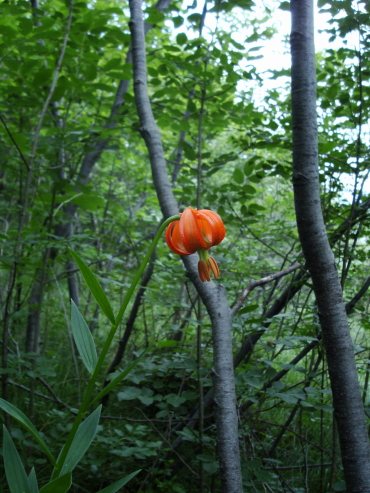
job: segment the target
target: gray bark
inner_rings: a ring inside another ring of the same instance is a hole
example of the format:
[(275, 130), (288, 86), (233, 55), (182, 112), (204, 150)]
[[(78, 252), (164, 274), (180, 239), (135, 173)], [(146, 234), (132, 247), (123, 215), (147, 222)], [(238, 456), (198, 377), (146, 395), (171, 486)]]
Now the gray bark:
[[(242, 488), (238, 436), (237, 418), (232, 357), (231, 324), (231, 316), (224, 288), (212, 282), (201, 283), (197, 270), (197, 255), (182, 257), (188, 274), (195, 286), (205, 305), (212, 322), (212, 327), (214, 347), (214, 372), (215, 400), (218, 406), (217, 419), (217, 439), (222, 487), (222, 491), (226, 493), (242, 493)], [(130, 0), (130, 6), (131, 18), (130, 25), (132, 40), (135, 100), (140, 122), (140, 130), (148, 149), (154, 183), (162, 212), (165, 218), (178, 213), (178, 209), (168, 177), (160, 133), (153, 116), (147, 89), (145, 44), (141, 5), (141, 0)]]
[(354, 355), (340, 282), (334, 258), (328, 239), (321, 210), (318, 165), (318, 149), (316, 103), (316, 82), (312, 0), (291, 0), (292, 25), (291, 40), (292, 72), (293, 161), (293, 182), (298, 230), (303, 251), (312, 279), (315, 292), (327, 359), (333, 397), (334, 414), (337, 424), (345, 478), (348, 493), (370, 492), (370, 450)]

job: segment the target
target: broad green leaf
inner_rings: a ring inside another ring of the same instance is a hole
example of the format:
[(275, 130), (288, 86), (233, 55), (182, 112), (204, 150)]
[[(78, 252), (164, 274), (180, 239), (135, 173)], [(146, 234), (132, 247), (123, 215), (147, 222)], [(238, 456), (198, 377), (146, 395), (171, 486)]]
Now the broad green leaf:
[(244, 182), (244, 175), (242, 171), (238, 168), (236, 168), (235, 170), (234, 168), (233, 176), (232, 174), (233, 179), (236, 183), (241, 184)]
[(102, 288), (99, 282), (88, 266), (86, 264), (74, 251), (69, 248), (70, 251), (86, 282), (90, 290), (103, 312), (107, 317), (112, 324), (115, 324), (115, 319), (112, 308), (107, 297)]
[(177, 16), (172, 18), (172, 22), (174, 23), (175, 28), (177, 28), (181, 26), (184, 22), (184, 20), (182, 16)]
[(204, 462), (213, 462), (215, 461), (215, 457), (214, 455), (206, 454), (198, 454), (196, 457), (196, 459), (201, 461)]
[(122, 61), (121, 57), (111, 58), (102, 68), (102, 71), (105, 72), (110, 71), (108, 70), (117, 69), (121, 64), (122, 66)]
[(9, 488), (11, 493), (31, 493), (31, 492), (28, 480), (24, 467), (10, 435), (4, 424), (3, 427), (3, 449), (5, 472)]
[(157, 345), (157, 347), (162, 348), (171, 347), (175, 346), (179, 344), (178, 341), (172, 340), (166, 340), (159, 342)]
[(167, 403), (175, 407), (178, 407), (185, 402), (186, 402), (186, 398), (175, 395), (176, 396), (170, 397), (166, 399)]
[(250, 176), (254, 170), (254, 166), (255, 167), (253, 162), (249, 162), (249, 161), (245, 164), (244, 169), (244, 173), (246, 176)]
[(295, 404), (297, 401), (298, 400), (296, 396), (288, 394), (285, 394), (279, 393), (275, 395), (277, 395), (284, 401), (288, 403), (289, 404)]
[(98, 491), (97, 493), (115, 493), (122, 487), (126, 484), (135, 476), (142, 470), (140, 469), (128, 475), (124, 478), (103, 489)]
[(98, 196), (94, 196), (91, 194), (81, 193), (83, 194), (78, 194), (73, 197), (71, 201), (73, 204), (77, 205), (82, 208), (86, 209), (93, 212), (97, 210), (99, 208), (103, 208), (105, 204), (104, 200), (102, 197)]
[(256, 469), (254, 472), (255, 476), (261, 481), (269, 483), (272, 481), (272, 471), (260, 469)]
[(56, 465), (55, 459), (51, 453), (45, 442), (27, 416), (16, 407), (8, 402), (1, 398), (0, 399), (0, 408), (2, 409), (18, 421), (23, 424), (28, 431), (34, 438), (44, 451), (54, 465)]
[(141, 360), (146, 353), (149, 348), (147, 348), (140, 356), (116, 377), (105, 387), (92, 402), (91, 404), (93, 404), (99, 400), (105, 395), (108, 393), (126, 377), (134, 368)]
[(28, 481), (31, 493), (39, 493), (39, 491), (36, 474), (34, 467), (33, 467), (28, 477)]
[(290, 11), (290, 3), (288, 1), (284, 1), (279, 5), (279, 9), (286, 11)]
[(187, 19), (189, 20), (187, 21), (194, 22), (198, 22), (196, 23), (200, 22), (201, 18), (201, 14), (197, 13), (196, 13), (189, 15)]
[(334, 484), (334, 491), (345, 491), (346, 489), (346, 484), (344, 480), (342, 480)]
[(249, 184), (247, 184), (243, 186), (243, 192), (246, 194), (250, 195), (254, 195), (256, 192), (256, 188)]
[(137, 398), (141, 395), (141, 389), (136, 387), (130, 387), (132, 386), (128, 387), (124, 387), (123, 391), (118, 393), (118, 399), (119, 401), (124, 400), (133, 400)]
[(239, 309), (238, 315), (240, 315), (244, 314), (249, 313), (258, 309), (259, 305), (257, 304), (252, 304), (245, 307), (240, 310)]
[(179, 45), (184, 45), (188, 40), (187, 35), (184, 33), (180, 33), (176, 36), (176, 40)]
[(218, 464), (215, 460), (215, 462), (209, 463), (203, 463), (203, 467), (205, 471), (209, 474), (213, 474), (217, 472), (218, 468)]
[(73, 337), (80, 355), (88, 371), (92, 374), (95, 369), (97, 361), (97, 354), (93, 338), (89, 329), (83, 317), (79, 311), (73, 300), (71, 300), (71, 325)]
[(240, 43), (239, 43), (233, 39), (231, 37), (230, 41), (232, 45), (236, 48), (240, 50), (245, 50), (245, 45), (244, 45)]
[(73, 470), (79, 462), (89, 447), (95, 435), (99, 421), (102, 406), (100, 405), (94, 412), (81, 423), (74, 438), (67, 456), (61, 469), (60, 475), (64, 475), (69, 472), (73, 471)]
[(164, 18), (164, 14), (154, 7), (147, 7), (144, 12), (149, 14), (145, 21), (149, 24), (157, 24), (163, 20)]
[(70, 472), (62, 476), (60, 476), (41, 488), (40, 493), (65, 493), (70, 489), (72, 482), (72, 473)]

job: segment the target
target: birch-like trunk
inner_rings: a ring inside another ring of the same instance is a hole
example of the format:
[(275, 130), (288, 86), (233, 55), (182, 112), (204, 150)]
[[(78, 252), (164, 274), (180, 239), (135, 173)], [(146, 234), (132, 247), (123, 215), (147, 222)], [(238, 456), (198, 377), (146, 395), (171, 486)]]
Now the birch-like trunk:
[(316, 104), (316, 84), (313, 15), (313, 0), (291, 0), (292, 25), (291, 40), (292, 72), (293, 159), (293, 181), (297, 222), (300, 239), (307, 266), (312, 277), (327, 359), (333, 397), (334, 414), (337, 424), (346, 484), (348, 493), (370, 492), (370, 450), (354, 355), (340, 282), (333, 253), (330, 247), (322, 214), (320, 200), (318, 161), (318, 146)]
[[(214, 353), (214, 374), (215, 394), (214, 398), (217, 409), (217, 435), (218, 455), (223, 493), (242, 493), (242, 485), (238, 437), (238, 428), (233, 369), (231, 332), (231, 313), (227, 302), (225, 290), (222, 285), (217, 285), (213, 282), (201, 283), (197, 270), (197, 254), (182, 258), (189, 276), (194, 284), (205, 305), (212, 322)], [(147, 146), (152, 169), (153, 178), (162, 212), (165, 218), (174, 215), (179, 212), (168, 177), (160, 133), (153, 115), (148, 95), (145, 44), (141, 0), (130, 0), (130, 9), (131, 15), (130, 26), (132, 41), (132, 46), (135, 100), (140, 122), (140, 131)]]

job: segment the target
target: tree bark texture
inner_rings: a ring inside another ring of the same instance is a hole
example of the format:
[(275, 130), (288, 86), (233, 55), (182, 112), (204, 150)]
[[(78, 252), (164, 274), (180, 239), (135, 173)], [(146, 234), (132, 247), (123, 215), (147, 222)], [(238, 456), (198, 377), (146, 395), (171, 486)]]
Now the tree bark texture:
[[(232, 354), (231, 327), (231, 316), (224, 288), (212, 282), (201, 283), (197, 269), (197, 255), (182, 257), (188, 274), (195, 286), (205, 305), (212, 322), (214, 349), (214, 370), (215, 400), (217, 404), (217, 438), (222, 488), (223, 493), (242, 493), (242, 488), (237, 421)], [(140, 131), (147, 146), (152, 169), (153, 179), (163, 216), (167, 217), (179, 213), (168, 176), (160, 133), (155, 121), (148, 96), (145, 45), (141, 0), (130, 0), (132, 49), (133, 59), (135, 100), (140, 123)]]
[(326, 353), (333, 397), (334, 414), (337, 424), (346, 484), (348, 493), (370, 492), (370, 450), (354, 355), (340, 283), (334, 257), (329, 244), (321, 210), (318, 165), (318, 143), (316, 113), (316, 82), (312, 0), (291, 0), (292, 25), (291, 38), (292, 78), (293, 162), (293, 179), (297, 224), (302, 248), (313, 283)]

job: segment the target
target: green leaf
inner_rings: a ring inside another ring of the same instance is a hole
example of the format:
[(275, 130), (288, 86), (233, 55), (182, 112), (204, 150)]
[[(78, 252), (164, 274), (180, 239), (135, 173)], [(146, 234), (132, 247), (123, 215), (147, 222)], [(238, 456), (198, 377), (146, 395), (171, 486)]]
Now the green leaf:
[(345, 491), (346, 489), (346, 485), (345, 481), (342, 480), (334, 484), (334, 491)]
[(5, 472), (9, 488), (11, 493), (31, 493), (31, 492), (27, 476), (19, 455), (16, 449), (12, 439), (6, 427), (3, 424), (3, 449)]
[(39, 493), (39, 491), (36, 474), (34, 467), (33, 467), (28, 477), (28, 481), (31, 493)]
[(194, 22), (200, 22), (202, 15), (198, 13), (194, 13), (194, 14), (189, 15), (187, 19), (189, 20), (187, 21)]
[(240, 169), (236, 168), (233, 173), (232, 177), (235, 182), (239, 184), (242, 184), (244, 181), (244, 175), (242, 171)]
[(188, 142), (184, 141), (179, 144), (179, 147), (182, 147), (184, 151), (185, 157), (190, 160), (192, 160), (196, 159), (196, 155), (197, 156), (195, 151), (193, 148)]
[(122, 487), (126, 484), (135, 476), (142, 470), (140, 469), (128, 475), (124, 478), (103, 489), (98, 491), (97, 493), (115, 493)]
[(258, 309), (259, 305), (257, 304), (252, 304), (250, 305), (245, 307), (239, 310), (238, 315), (243, 315), (241, 314), (249, 313)]
[(243, 186), (243, 192), (247, 195), (254, 195), (256, 192), (256, 188), (249, 184), (247, 184)]
[(332, 406), (321, 404), (316, 404), (314, 405), (315, 409), (317, 409), (322, 410), (328, 412), (333, 412), (334, 408)]
[(175, 395), (172, 397), (166, 398), (167, 403), (175, 407), (178, 407), (186, 401), (186, 398)]
[(269, 483), (272, 479), (272, 475), (271, 471), (269, 471), (261, 469), (256, 469), (254, 472), (254, 473), (258, 480)]
[(60, 476), (41, 488), (40, 493), (65, 493), (70, 489), (72, 482), (72, 473), (70, 472), (62, 476)]
[(18, 421), (23, 424), (28, 431), (34, 438), (44, 451), (54, 465), (56, 465), (55, 459), (51, 453), (45, 442), (27, 416), (16, 407), (8, 402), (1, 398), (0, 399), (0, 408), (2, 409)]
[(69, 248), (69, 249), (87, 284), (92, 294), (100, 307), (111, 323), (115, 325), (115, 319), (112, 308), (107, 297), (98, 281), (95, 276), (90, 269), (86, 264), (73, 250)]
[(284, 1), (279, 5), (279, 9), (286, 11), (290, 11), (290, 2), (286, 1)]
[[(99, 196), (95, 196), (86, 193), (82, 193), (75, 196), (70, 202), (82, 208), (86, 209), (93, 212), (100, 208), (104, 208), (105, 202), (103, 198)], [(123, 79), (127, 78), (121, 73), (123, 72), (119, 72), (119, 77)]]
[(184, 33), (180, 33), (176, 36), (176, 40), (179, 45), (184, 45), (188, 40), (187, 35)]
[(106, 63), (102, 68), (102, 71), (107, 72), (110, 70), (119, 68), (122, 64), (122, 60), (120, 57), (116, 58), (113, 58)]
[(141, 360), (148, 350), (150, 348), (147, 348), (139, 357), (124, 370), (107, 385), (96, 397), (92, 402), (91, 404), (93, 404), (99, 400), (105, 395), (108, 393), (126, 377), (135, 367)]
[(298, 400), (296, 396), (286, 393), (276, 393), (276, 396), (279, 396), (281, 399), (289, 404), (295, 404), (297, 401)]
[(124, 400), (132, 400), (137, 398), (142, 395), (141, 394), (141, 390), (139, 388), (135, 387), (125, 387), (123, 391), (118, 393), (118, 399), (119, 401)]
[(150, 15), (146, 18), (145, 22), (151, 24), (157, 24), (163, 20), (165, 15), (161, 12), (155, 7), (149, 7), (145, 9), (145, 13), (147, 13)]
[(173, 23), (175, 28), (179, 28), (184, 22), (184, 20), (182, 16), (175, 16), (177, 17), (173, 17), (172, 20)]
[(162, 348), (171, 347), (175, 346), (179, 344), (179, 342), (174, 340), (165, 340), (158, 343), (157, 342), (157, 347)]
[(245, 46), (232, 39), (230, 39), (231, 44), (236, 48), (240, 50), (244, 50), (245, 48)]
[(77, 349), (88, 371), (92, 374), (95, 369), (97, 361), (97, 354), (93, 338), (89, 329), (83, 317), (79, 311), (73, 300), (71, 300), (71, 324), (72, 332)]
[(89, 447), (96, 433), (100, 417), (102, 405), (100, 405), (92, 414), (81, 423), (74, 438), (67, 456), (61, 469), (60, 475), (64, 475), (69, 472), (73, 471), (73, 470), (79, 462)]

